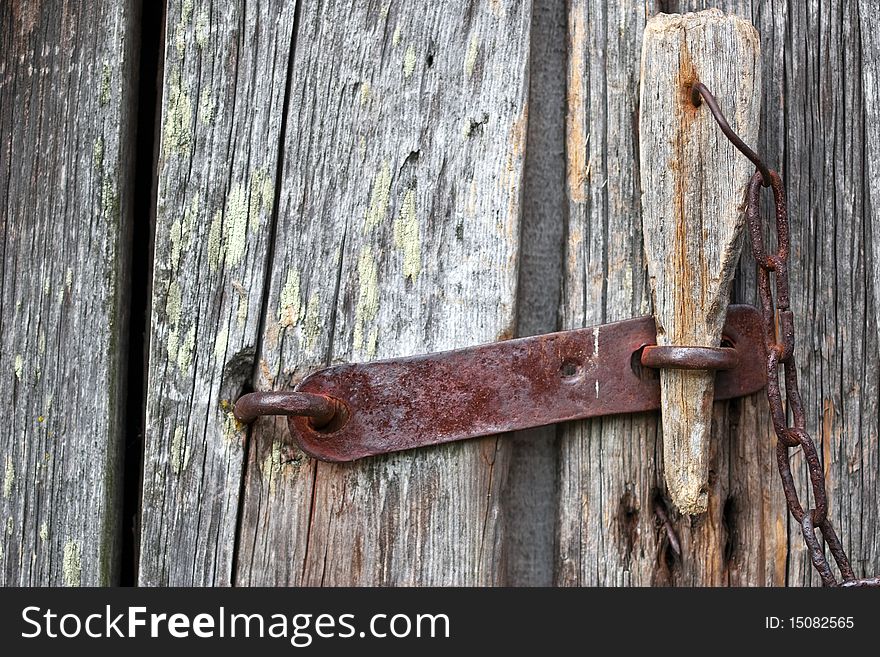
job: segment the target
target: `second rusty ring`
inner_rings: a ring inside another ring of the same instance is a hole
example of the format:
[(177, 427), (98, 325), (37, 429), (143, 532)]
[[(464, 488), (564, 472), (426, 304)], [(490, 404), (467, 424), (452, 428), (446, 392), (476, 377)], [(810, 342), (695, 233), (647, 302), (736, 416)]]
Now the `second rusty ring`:
[(712, 370), (727, 370), (734, 369), (739, 361), (738, 354), (735, 348), (721, 347), (675, 346), (663, 346), (652, 345), (644, 347), (641, 357), (641, 365), (657, 369)]

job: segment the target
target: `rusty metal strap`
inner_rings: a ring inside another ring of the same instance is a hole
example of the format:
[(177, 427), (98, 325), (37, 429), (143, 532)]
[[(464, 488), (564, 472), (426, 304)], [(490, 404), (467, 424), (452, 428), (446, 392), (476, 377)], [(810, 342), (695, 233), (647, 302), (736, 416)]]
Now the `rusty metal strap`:
[(717, 372), (715, 399), (729, 399), (762, 390), (766, 380), (760, 313), (750, 306), (730, 306), (722, 341), (728, 349), (667, 352), (648, 357), (643, 352), (657, 341), (653, 317), (644, 317), (593, 327), (507, 341), (429, 355), (331, 367), (311, 374), (291, 392), (250, 393), (236, 403), (236, 416), (244, 422), (268, 414), (288, 415), (291, 434), (304, 452), (325, 461), (348, 461), (374, 455), (597, 416), (654, 410), (660, 407), (659, 372), (642, 364), (658, 358), (667, 366), (694, 367), (691, 359), (733, 369)]

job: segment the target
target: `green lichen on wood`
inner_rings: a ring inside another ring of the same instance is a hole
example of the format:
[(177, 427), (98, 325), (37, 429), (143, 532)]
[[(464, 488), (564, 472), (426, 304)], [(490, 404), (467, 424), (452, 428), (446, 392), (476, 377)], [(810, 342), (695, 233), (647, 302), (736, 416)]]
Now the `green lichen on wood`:
[(101, 79), (99, 93), (99, 106), (105, 106), (109, 104), (111, 96), (111, 83), (112, 71), (109, 63), (105, 62), (102, 65)]
[(400, 44), (402, 36), (401, 28), (399, 24), (396, 26), (392, 36), (392, 47), (396, 47)]
[(416, 208), (416, 194), (415, 189), (409, 189), (405, 194), (399, 218), (394, 223), (394, 242), (396, 247), (403, 252), (403, 271), (404, 279), (408, 278), (414, 282), (419, 276), (421, 269), (421, 246), (419, 225)]
[(275, 492), (277, 478), (281, 473), (282, 469), (281, 456), (281, 444), (278, 440), (273, 440), (270, 452), (266, 456), (262, 465), (262, 476), (267, 481), (270, 495)]
[(208, 243), (208, 255), (209, 265), (212, 270), (217, 270), (223, 262), (228, 266), (236, 266), (242, 259), (247, 247), (247, 229), (249, 221), (249, 214), (251, 210), (245, 188), (240, 184), (234, 184), (227, 197), (223, 211), (217, 211), (214, 215), (209, 228)]
[(374, 179), (364, 223), (364, 230), (369, 231), (378, 226), (385, 217), (387, 212), (390, 195), (391, 185), (392, 180), (391, 176), (390, 163), (386, 160), (382, 162), (379, 170)]
[(417, 59), (417, 55), (414, 46), (410, 43), (405, 52), (403, 62), (403, 69), (404, 77), (408, 79), (414, 71)]
[(182, 88), (181, 76), (179, 71), (175, 70), (169, 75), (168, 98), (162, 132), (163, 136), (162, 142), (164, 155), (189, 153), (193, 137), (192, 130), (192, 104), (189, 92)]
[(42, 542), (45, 542), (48, 538), (49, 533), (48, 529), (48, 525), (46, 521), (41, 523), (39, 533), (39, 537)]
[(210, 224), (207, 244), (209, 265), (212, 270), (218, 270), (222, 256), (223, 242), (222, 232), (223, 224), (223, 220), (222, 211), (218, 210), (213, 216)]
[(294, 268), (288, 271), (284, 286), (282, 288), (280, 295), (278, 315), (278, 320), (281, 327), (290, 327), (295, 325), (300, 321), (301, 305), (301, 282), (299, 272)]
[(197, 16), (195, 22), (195, 31), (196, 43), (200, 49), (204, 49), (208, 44), (210, 36), (210, 31), (209, 16), (207, 11), (201, 10)]
[(267, 169), (263, 168), (255, 171), (251, 177), (250, 186), (250, 194), (249, 211), (251, 232), (255, 232), (260, 226), (260, 215), (264, 210), (267, 215), (271, 214), (274, 201), (274, 182), (273, 177), (269, 174)]
[(99, 174), (103, 172), (104, 151), (105, 145), (103, 136), (99, 135), (96, 138), (93, 144), (93, 155), (92, 160), (94, 169)]
[(15, 473), (14, 462), (10, 456), (6, 456), (5, 459), (3, 493), (3, 498), (8, 498), (10, 497), (15, 479)]
[(190, 457), (190, 449), (186, 439), (186, 427), (177, 425), (172, 436), (171, 449), (171, 464), (173, 473), (178, 476), (184, 471), (188, 465)]
[(214, 123), (216, 102), (214, 99), (210, 88), (206, 88), (201, 91), (199, 99), (198, 110), (198, 119), (201, 124), (208, 126)]
[(464, 66), (466, 76), (469, 80), (473, 75), (479, 50), (479, 43), (476, 35), (473, 35), (466, 53)]
[(227, 265), (232, 266), (239, 264), (246, 250), (247, 242), (247, 233), (249, 206), (245, 189), (239, 184), (234, 185), (227, 198), (224, 213), (224, 226), (226, 230), (222, 248), (225, 252)]
[(216, 360), (222, 362), (225, 360), (225, 356), (228, 345), (228, 341), (229, 333), (228, 326), (224, 326), (217, 334), (214, 347), (214, 355)]
[(114, 226), (118, 224), (120, 213), (120, 201), (115, 181), (111, 175), (108, 174), (103, 177), (101, 185), (101, 199), (100, 203), (102, 219), (110, 225)]
[(355, 320), (353, 332), (354, 349), (366, 354), (370, 358), (375, 357), (378, 334), (378, 328), (375, 323), (379, 308), (378, 267), (370, 247), (368, 246), (362, 249), (358, 264), (359, 283), (358, 296), (355, 311)]
[(313, 292), (310, 296), (307, 303), (302, 332), (303, 346), (309, 351), (313, 350), (322, 332), (322, 327), (320, 319), (320, 299), (317, 292)]
[(15, 377), (18, 381), (22, 381), (23, 372), (23, 368), (24, 360), (22, 354), (16, 354), (14, 358), (14, 365), (13, 363)]
[(192, 357), (194, 352), (196, 327), (191, 326), (179, 347), (177, 355), (177, 364), (181, 371), (188, 371), (192, 363)]
[(62, 566), (62, 573), (65, 586), (72, 587), (77, 587), (81, 586), (81, 574), (82, 570), (81, 547), (78, 542), (71, 540), (65, 544), (63, 549)]
[(193, 0), (183, 0), (181, 7), (181, 12), (180, 17), (175, 29), (175, 46), (178, 56), (182, 56), (185, 49), (186, 41), (186, 33), (188, 24), (192, 16), (193, 10)]
[(168, 323), (175, 326), (179, 324), (181, 312), (182, 294), (180, 286), (177, 281), (171, 281), (168, 287), (165, 309), (166, 317)]
[(369, 83), (365, 81), (361, 83), (359, 94), (359, 101), (361, 106), (365, 106), (368, 102), (371, 96), (371, 87)]

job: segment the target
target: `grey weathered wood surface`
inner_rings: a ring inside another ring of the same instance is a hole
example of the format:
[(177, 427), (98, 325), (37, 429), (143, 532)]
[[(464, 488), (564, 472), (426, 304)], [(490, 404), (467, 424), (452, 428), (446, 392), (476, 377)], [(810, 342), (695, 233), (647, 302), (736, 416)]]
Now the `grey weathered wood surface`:
[[(675, 556), (654, 509), (665, 505), (657, 414), (609, 418), (559, 427), (558, 455), (546, 430), (538, 459), (495, 438), (352, 466), (318, 466), (285, 446), (282, 428), (265, 421), (250, 435), (231, 421), (228, 404), (252, 381), (282, 385), (329, 361), (423, 351), (508, 336), (518, 316), (522, 334), (551, 328), (538, 283), (543, 275), (553, 298), (555, 264), (548, 250), (563, 227), (533, 220), (553, 199), (521, 204), (529, 8), (495, 2), (448, 17), (427, 2), (358, 5), (334, 26), (316, 20), (313, 6), (283, 2), (170, 0), (167, 23), (140, 569), (143, 584), (318, 583), (546, 583), (552, 568), (528, 543), (531, 527), (546, 552), (549, 513), (558, 506), (553, 570), (558, 584), (818, 584), (785, 510), (773, 461), (774, 439), (761, 395), (714, 406), (708, 513), (691, 520), (667, 509), (683, 553)], [(116, 582), (126, 339), (137, 35), (135, 3), (73, 3), (64, 12), (34, 11), (28, 3), (8, 2), (0, 10), (0, 183), (3, 266), (0, 282), (0, 364), (9, 391), (0, 432), (0, 584), (106, 584)], [(646, 19), (657, 12), (720, 8), (751, 20), (761, 34), (763, 106), (758, 148), (787, 182), (793, 226), (792, 280), (801, 381), (809, 424), (827, 465), (832, 516), (859, 573), (880, 571), (878, 468), (878, 327), (880, 323), (878, 18), (873, 1), (700, 0), (649, 2), (569, 0), (566, 145), (568, 194), (561, 326), (580, 326), (650, 312), (642, 234), (636, 146), (639, 43)], [(531, 192), (535, 199), (553, 185), (554, 137), (536, 124), (527, 145), (551, 163)], [(754, 302), (753, 262), (745, 255), (733, 299)], [(520, 208), (528, 213), (520, 256), (535, 259), (514, 293)], [(293, 266), (324, 248), (330, 268)], [(808, 489), (801, 454), (792, 455), (800, 490)], [(528, 504), (526, 486), (552, 497)]]
[(127, 331), (127, 297), (136, 83), (137, 45), (135, 2), (73, 4), (62, 11), (50, 11), (33, 3), (13, 1), (0, 6), (0, 201), (3, 205), (0, 233), (3, 257), (0, 278), (0, 364), (4, 393), (0, 449), (2, 492), (0, 499), (0, 585), (109, 585), (117, 582), (120, 543), (121, 461)]
[(873, 270), (874, 308), (877, 319), (877, 331), (880, 332), (880, 305), (877, 301), (880, 297), (880, 57), (876, 56), (880, 51), (880, 14), (871, 0), (863, 0), (859, 3), (860, 35), (862, 42), (862, 50), (866, 55), (861, 63), (865, 125), (865, 141), (867, 169), (865, 183), (868, 205), (864, 208), (870, 220), (871, 251)]
[[(345, 466), (318, 465), (292, 448), (282, 423), (264, 419), (249, 435), (230, 420), (228, 406), (256, 370), (258, 388), (283, 388), (325, 363), (422, 352), (510, 337), (514, 328), (521, 183), (525, 141), (530, 3), (493, 3), (453, 15), (430, 3), (373, 6), (301, 5), (297, 22), (289, 2), (256, 7), (234, 2), (230, 9), (171, 2), (168, 15), (148, 394), (140, 578), (142, 584), (317, 583), (490, 583), (499, 581), (500, 505), (508, 447), (497, 438)], [(283, 130), (285, 88), (290, 98)], [(240, 536), (236, 537), (236, 518), (241, 506)]]
[[(569, 19), (570, 42), (568, 154), (569, 230), (563, 316), (566, 326), (579, 326), (648, 312), (645, 266), (639, 247), (641, 232), (632, 137), (638, 79), (633, 66), (646, 17), (659, 11), (689, 11), (714, 6), (750, 19), (761, 35), (763, 107), (758, 149), (784, 175), (792, 220), (792, 304), (796, 312), (801, 387), (808, 412), (808, 424), (826, 461), (833, 518), (859, 572), (876, 571), (880, 565), (877, 482), (877, 403), (878, 361), (874, 287), (869, 237), (876, 233), (865, 204), (868, 155), (877, 149), (857, 78), (864, 64), (877, 60), (876, 40), (859, 33), (859, 18), (870, 23), (871, 3), (728, 2), (571, 3)], [(773, 460), (774, 439), (761, 395), (715, 406), (708, 513), (693, 520), (670, 515), (684, 554), (675, 557), (653, 511), (655, 501), (663, 504), (659, 439), (655, 415), (595, 420), (562, 429), (557, 580), (560, 584), (816, 584), (797, 529), (786, 516)], [(755, 302), (753, 260), (744, 255), (733, 299)], [(802, 455), (792, 456), (801, 491), (807, 491)]]
[[(743, 191), (755, 167), (720, 132), (707, 106), (695, 107), (690, 96), (691, 85), (701, 81), (720, 99), (728, 122), (746, 143), (756, 144), (760, 117), (760, 67), (758, 35), (749, 22), (716, 9), (686, 14), (660, 14), (647, 21), (642, 48), (639, 117), (639, 162), (645, 255), (659, 345), (720, 346), (732, 280), (739, 260), (744, 220)], [(660, 370), (664, 478), (671, 503), (682, 513), (694, 515), (707, 511), (710, 445), (715, 372), (665, 369)]]
[[(530, 2), (469, 3), (461, 12), (427, 0), (406, 3), (302, 5), (296, 36), (278, 218), (265, 319), (259, 352), (257, 389), (286, 388), (320, 365), (429, 352), (509, 338), (514, 332), (523, 166), (526, 138)], [(501, 582), (501, 501), (510, 446), (502, 436), (339, 465), (311, 461), (290, 445), (284, 419), (265, 418), (253, 425), (243, 492), (237, 582), (243, 584), (492, 584)]]
[(231, 585), (236, 526), (244, 458), (245, 431), (232, 420), (230, 404), (250, 381), (263, 309), (263, 286), (271, 254), (276, 173), (294, 20), (294, 3), (278, 0), (261, 3), (172, 0), (168, 4), (158, 179), (158, 191), (147, 395), (139, 582), (145, 585)]
[[(565, 160), (566, 0), (545, 0), (533, 5), (531, 36), (529, 88), (529, 112), (523, 192), (519, 285), (517, 301), (517, 336), (529, 336), (558, 330), (565, 220)], [(558, 448), (555, 427), (549, 426), (514, 433), (511, 437), (511, 458), (503, 504), (505, 529), (504, 564), (505, 584), (523, 586), (550, 586), (553, 581), (553, 550), (555, 538), (556, 478)]]

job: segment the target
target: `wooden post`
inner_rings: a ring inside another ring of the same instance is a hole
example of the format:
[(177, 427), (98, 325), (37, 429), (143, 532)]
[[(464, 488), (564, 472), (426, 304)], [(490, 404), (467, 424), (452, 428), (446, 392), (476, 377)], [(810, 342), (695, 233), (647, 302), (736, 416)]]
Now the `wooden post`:
[[(734, 272), (739, 258), (744, 217), (741, 207), (745, 186), (755, 167), (722, 136), (707, 107), (696, 107), (689, 96), (693, 83), (702, 82), (714, 93), (733, 128), (749, 145), (757, 142), (760, 101), (759, 37), (749, 22), (714, 9), (686, 15), (658, 15), (647, 22), (643, 40), (639, 126), (644, 244), (653, 300), (658, 345), (719, 346)], [(661, 374), (664, 470), (666, 483), (673, 503), (685, 514), (705, 513), (708, 502), (708, 468), (715, 372), (662, 369)]]

